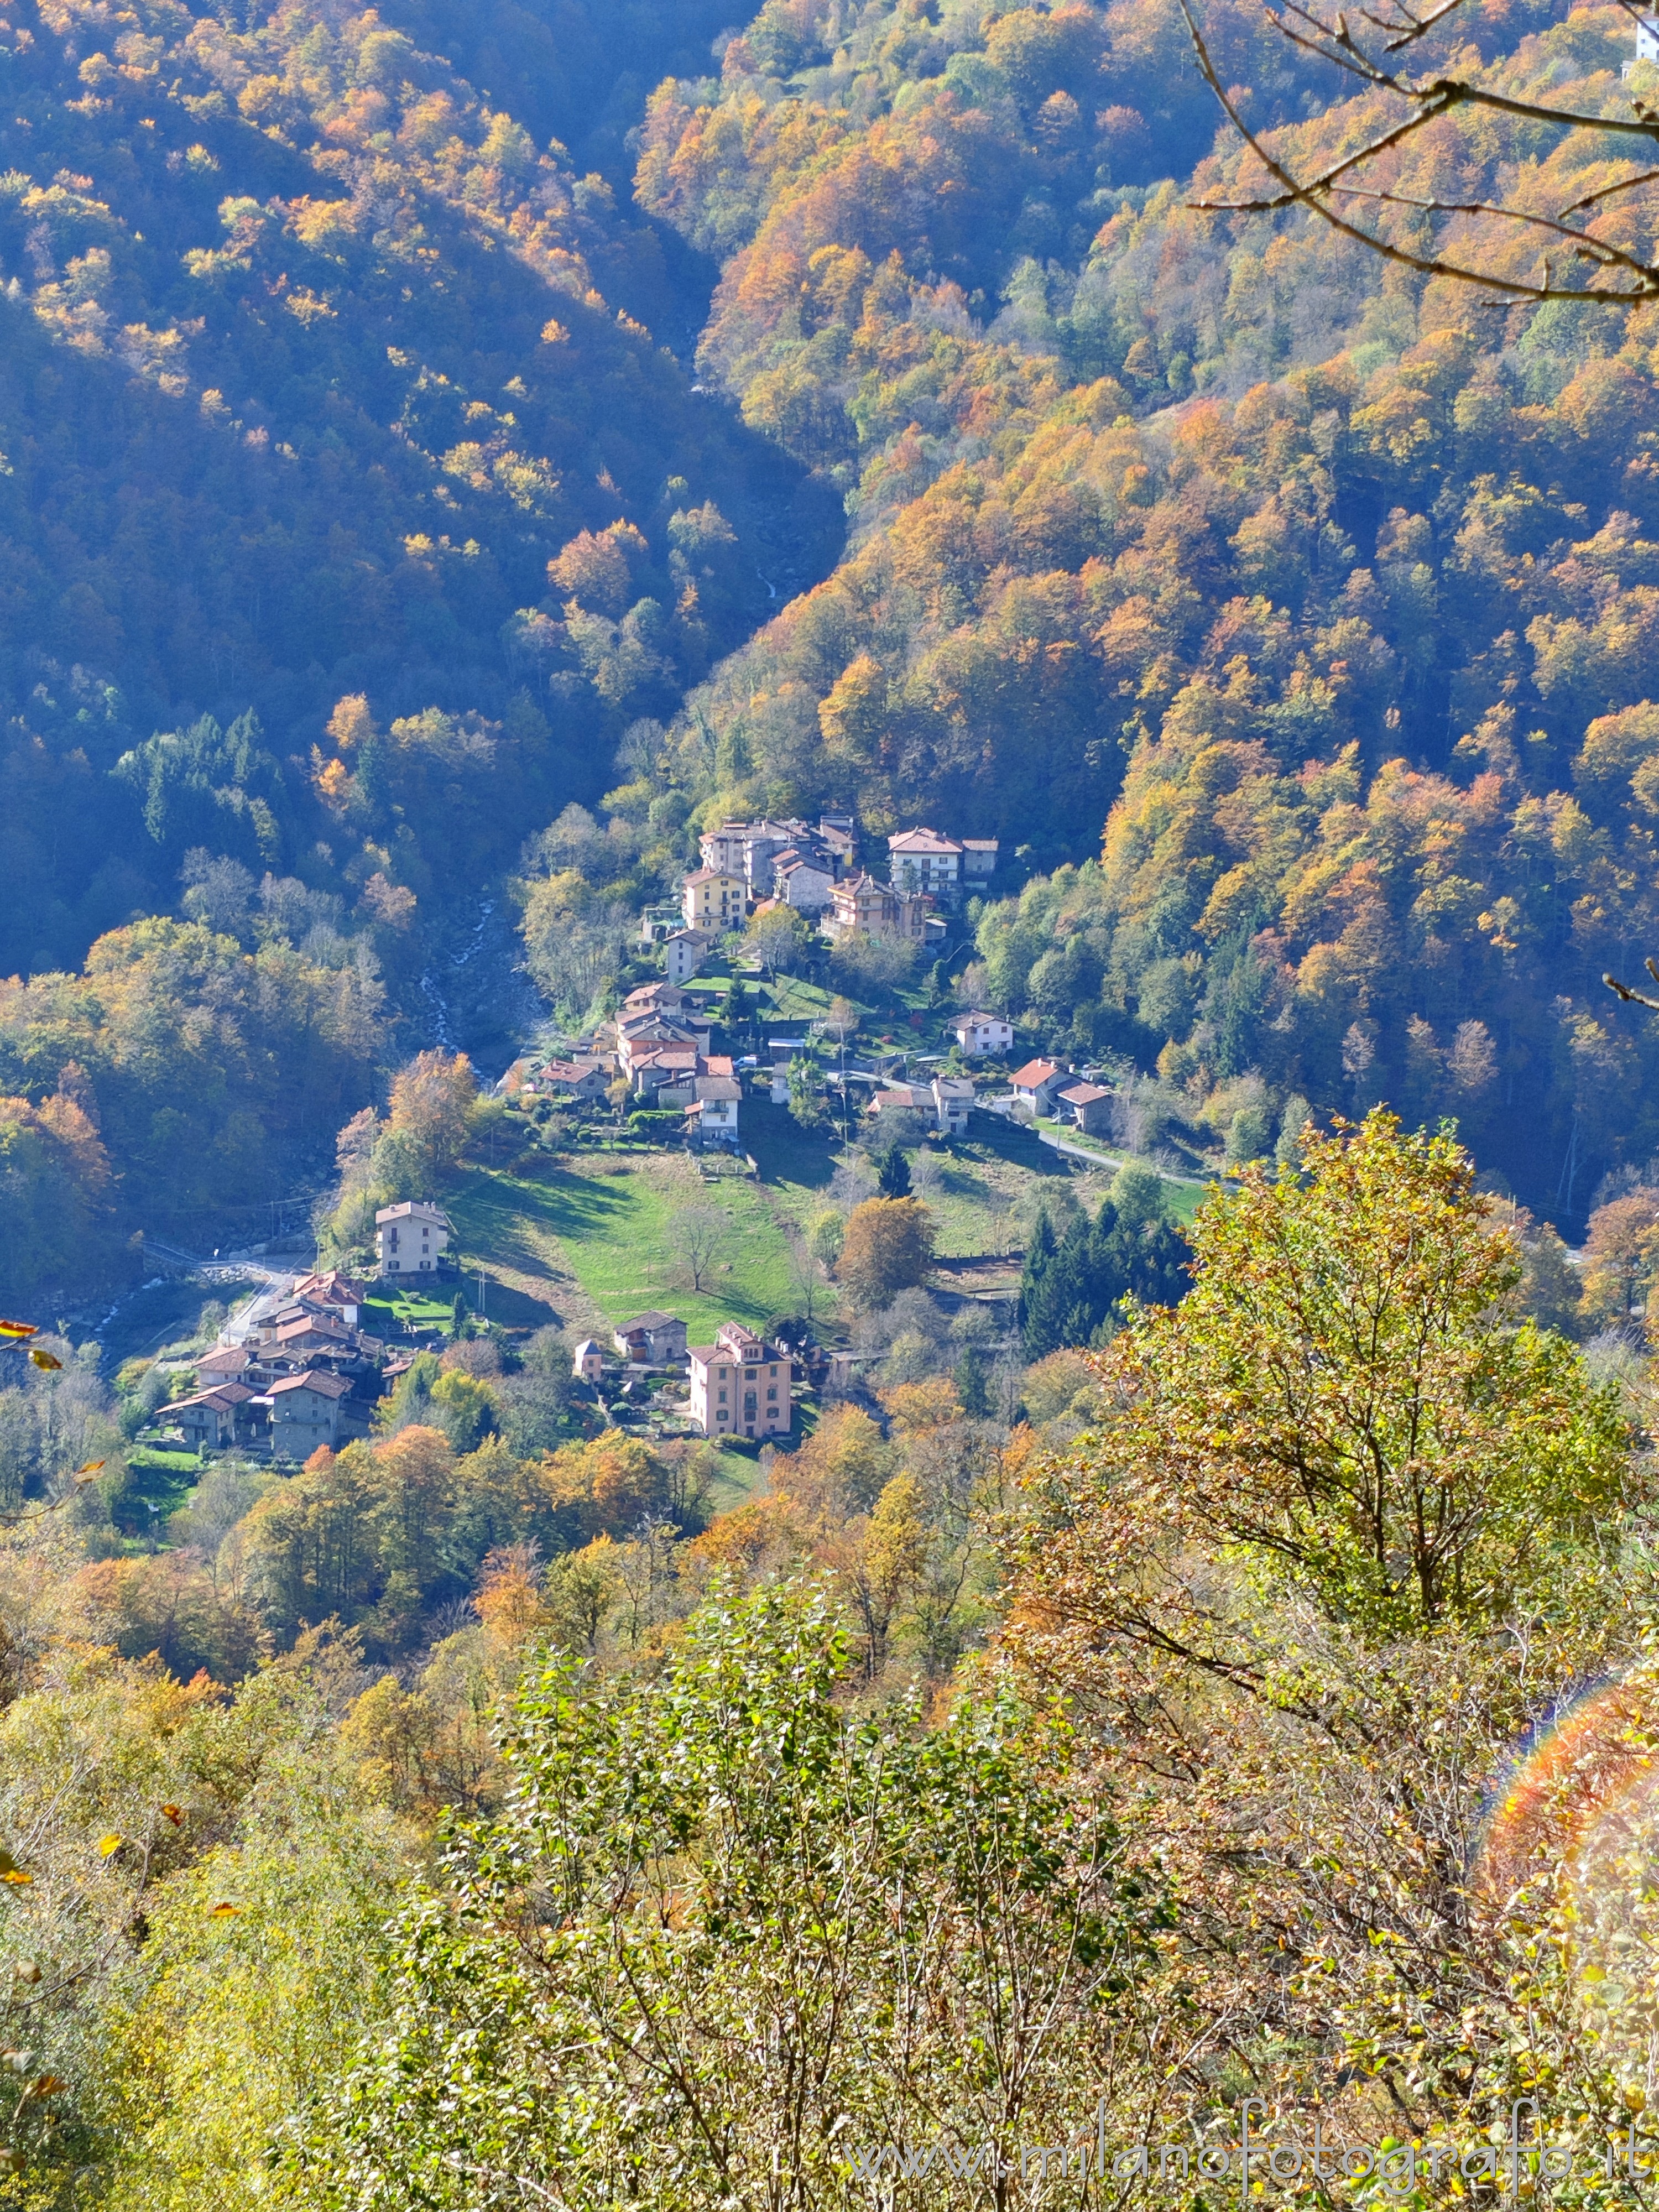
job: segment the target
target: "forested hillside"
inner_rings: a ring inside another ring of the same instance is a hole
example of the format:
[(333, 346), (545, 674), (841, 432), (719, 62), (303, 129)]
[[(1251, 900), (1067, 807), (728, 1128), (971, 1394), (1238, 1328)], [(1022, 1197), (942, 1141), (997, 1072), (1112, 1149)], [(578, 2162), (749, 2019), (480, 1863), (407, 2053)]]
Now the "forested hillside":
[[(786, 463), (698, 394), (647, 325), (678, 312), (660, 250), (605, 184), (379, 17), (287, 9), (246, 28), (208, 12), (73, 7), (16, 9), (3, 40), (9, 116), (0, 128), (0, 263), (7, 300), (0, 389), (0, 529), (7, 544), (0, 704), (9, 720), (3, 832), (9, 883), (0, 964), (37, 968), (76, 960), (101, 928), (175, 903), (182, 854), (194, 846), (339, 891), (359, 887), (378, 862), (351, 869), (366, 838), (398, 854), (393, 874), (415, 889), (467, 885), (514, 857), (526, 820), (604, 789), (610, 750), (630, 715), (667, 709), (767, 604), (758, 542), (793, 541), (797, 574), (826, 541), (826, 510)], [(572, 637), (547, 562), (592, 532), (611, 563)], [(328, 779), (326, 723), (341, 697), (367, 692), (389, 741)], [(550, 85), (529, 104), (538, 129), (561, 104)], [(216, 728), (254, 715), (227, 754)], [(563, 106), (592, 92), (591, 60)]]
[[(1310, 1103), (1451, 1113), (1528, 1203), (1577, 1218), (1607, 1172), (1659, 1146), (1647, 1034), (1600, 987), (1652, 945), (1654, 439), (1653, 313), (1506, 307), (1387, 265), (1304, 220), (1195, 212), (1251, 182), (1163, 0), (1037, 9), (772, 0), (745, 24), (695, 9), (429, 3), (374, 14), (20, 7), (9, 18), (0, 197), (3, 759), (0, 759), (0, 968), (74, 971), (100, 934), (159, 914), (210, 926), (248, 960), (278, 942), (375, 1006), (336, 1103), (368, 1099), (400, 1033), (430, 1042), (432, 950), (574, 799), (598, 811), (605, 836), (559, 833), (531, 854), (570, 886), (557, 927), (671, 891), (702, 822), (726, 811), (854, 806), (872, 836), (918, 817), (1000, 837), (1030, 892), (984, 919), (969, 992), (993, 993), (1040, 1044), (1139, 1067), (1141, 1134), (1184, 1117), (1244, 1146)], [(1606, 102), (1630, 46), (1620, 10), (1486, 9), (1474, 34), (1493, 83)], [(1305, 150), (1370, 126), (1328, 68), (1231, 5), (1206, 19), (1220, 71)], [(96, 1052), (41, 1018), (57, 982), (8, 997), (0, 1083), (36, 1112), (72, 1058), (97, 1091)], [(1447, 117), (1396, 166), (1402, 193), (1444, 173), (1490, 197), (1531, 141)], [(112, 1150), (118, 1218), (187, 1198)], [(1539, 191), (1594, 191), (1626, 171), (1606, 147), (1584, 167), (1537, 169)], [(305, 1150), (260, 1127), (261, 1189), (284, 1187)]]
[[(1105, 822), (1105, 860), (988, 920), (981, 984), (1057, 1048), (1119, 1051), (1168, 1078), (1164, 1113), (1197, 1112), (1217, 1088), (1259, 1071), (1276, 1100), (1454, 1114), (1532, 1201), (1575, 1212), (1607, 1166), (1654, 1149), (1650, 1048), (1599, 984), (1659, 943), (1654, 855), (1656, 434), (1652, 312), (1504, 305), (1388, 264), (1308, 219), (1205, 216), (1188, 198), (1249, 195), (1237, 143), (1200, 161), (1214, 117), (1161, 10), (1070, 6), (996, 15), (870, 8), (842, 38), (838, 17), (769, 5), (711, 82), (667, 86), (653, 100), (639, 171), (641, 200), (728, 257), (702, 353), (756, 424), (847, 486), (856, 541), (842, 567), (713, 675), (702, 708), (726, 744), (720, 805), (855, 803), (875, 827), (933, 816), (1027, 848), (1034, 866), (1085, 860)], [(1493, 82), (1595, 105), (1617, 96), (1629, 22), (1612, 9), (1531, 31), (1520, 13), (1482, 18)], [(1490, 118), (1437, 123), (1392, 178), (1403, 195), (1452, 175), (1469, 198), (1496, 198), (1522, 140)], [(1224, 76), (1249, 83), (1257, 123), (1317, 109), (1325, 82), (1286, 76), (1285, 43), (1223, 10), (1209, 21)], [(1536, 183), (1563, 200), (1631, 173), (1616, 142)], [(1293, 127), (1297, 140), (1332, 149), (1377, 123), (1352, 101)], [(1197, 161), (1194, 184), (1141, 181), (1173, 152)]]

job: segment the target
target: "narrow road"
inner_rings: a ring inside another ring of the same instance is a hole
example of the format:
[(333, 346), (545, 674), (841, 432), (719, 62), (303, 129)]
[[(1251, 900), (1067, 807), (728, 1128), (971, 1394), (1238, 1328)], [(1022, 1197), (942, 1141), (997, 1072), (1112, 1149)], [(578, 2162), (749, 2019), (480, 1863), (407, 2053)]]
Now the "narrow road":
[[(1099, 1168), (1116, 1168), (1127, 1165), (1150, 1166), (1147, 1163), (1133, 1160), (1127, 1157), (1106, 1153), (1097, 1149), (1066, 1140), (1055, 1133), (1038, 1127), (1036, 1133), (1041, 1141), (1068, 1157), (1078, 1158)], [(1188, 1184), (1200, 1179), (1152, 1169), (1160, 1180), (1176, 1184)]]

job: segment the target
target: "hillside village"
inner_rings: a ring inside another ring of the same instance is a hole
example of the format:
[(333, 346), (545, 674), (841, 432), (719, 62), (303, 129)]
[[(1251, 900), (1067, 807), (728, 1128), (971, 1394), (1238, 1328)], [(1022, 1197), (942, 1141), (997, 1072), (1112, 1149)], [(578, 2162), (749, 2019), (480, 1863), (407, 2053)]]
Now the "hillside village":
[(956, 838), (921, 824), (890, 835), (877, 874), (852, 815), (823, 815), (816, 823), (797, 819), (727, 820), (700, 836), (700, 867), (685, 874), (676, 914), (648, 909), (641, 921), (640, 952), (660, 969), (660, 979), (635, 984), (608, 1019), (547, 1060), (516, 1062), (501, 1088), (524, 1102), (544, 1099), (580, 1115), (607, 1108), (650, 1114), (659, 1139), (678, 1115), (688, 1146), (741, 1153), (744, 1095), (783, 1103), (817, 1098), (845, 1131), (857, 1120), (914, 1115), (939, 1136), (961, 1136), (975, 1108), (1068, 1125), (1091, 1139), (1109, 1133), (1113, 1087), (1102, 1068), (1038, 1059), (1017, 1064), (1014, 1025), (997, 1012), (906, 1006), (908, 1037), (848, 1043), (846, 1001), (837, 1019), (824, 993), (821, 1010), (785, 1012), (734, 1020), (744, 981), (763, 972), (767, 917), (797, 916), (811, 934), (793, 941), (810, 965), (811, 940), (829, 953), (854, 941), (903, 948), (914, 960), (960, 952), (969, 903), (993, 890), (1000, 849), (997, 839)]
[[(851, 816), (725, 822), (700, 838), (701, 866), (685, 874), (678, 915), (645, 914), (626, 990), (611, 1013), (545, 1057), (520, 1058), (495, 1088), (507, 1121), (538, 1146), (646, 1158), (678, 1152), (712, 1175), (757, 1176), (755, 1117), (849, 1158), (947, 1158), (975, 1136), (1017, 1128), (1109, 1178), (1120, 1155), (1108, 1149), (1117, 1086), (1110, 1069), (1020, 1054), (1014, 1025), (1000, 1014), (912, 989), (860, 1006), (792, 975), (767, 979), (754, 934), (769, 914), (799, 917), (828, 956), (850, 938), (910, 948), (913, 969), (928, 947), (960, 954), (963, 915), (996, 877), (997, 841), (956, 838), (922, 824), (890, 835), (876, 874)], [(263, 1291), (233, 1316), (213, 1346), (185, 1370), (194, 1387), (155, 1407), (152, 1439), (204, 1455), (234, 1452), (287, 1467), (372, 1433), (416, 1360), (474, 1326), (466, 1268), (452, 1214), (432, 1195), (410, 1195), (375, 1210), (372, 1269), (320, 1268)], [(569, 1410), (592, 1431), (644, 1423), (651, 1433), (757, 1443), (798, 1436), (822, 1401), (860, 1392), (860, 1363), (832, 1323), (776, 1323), (781, 1336), (747, 1321), (719, 1320), (695, 1343), (681, 1315), (648, 1308), (569, 1341)]]

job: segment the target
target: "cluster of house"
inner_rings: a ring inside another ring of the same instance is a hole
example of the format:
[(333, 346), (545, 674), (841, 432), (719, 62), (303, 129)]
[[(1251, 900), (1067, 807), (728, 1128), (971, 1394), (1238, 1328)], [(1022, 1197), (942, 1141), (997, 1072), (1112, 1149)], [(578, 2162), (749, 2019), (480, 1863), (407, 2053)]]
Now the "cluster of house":
[(914, 827), (888, 837), (888, 881), (883, 882), (860, 866), (853, 817), (825, 815), (814, 825), (798, 819), (726, 822), (700, 838), (701, 867), (684, 880), (682, 909), (684, 927), (666, 939), (669, 980), (681, 983), (695, 974), (709, 945), (723, 933), (742, 927), (750, 915), (776, 904), (812, 918), (832, 939), (855, 931), (921, 944), (939, 909), (955, 910), (965, 895), (985, 887), (994, 872), (999, 848), (997, 839), (952, 839), (927, 827)]
[(269, 1448), (276, 1457), (303, 1460), (321, 1444), (334, 1445), (345, 1435), (367, 1433), (375, 1401), (397, 1369), (387, 1367), (386, 1342), (359, 1326), (367, 1288), (335, 1270), (301, 1277), (287, 1299), (260, 1311), (246, 1341), (220, 1346), (197, 1363), (197, 1392), (158, 1409), (157, 1425), (179, 1431), (194, 1449)]
[(1010, 1080), (1015, 1112), (1069, 1121), (1085, 1134), (1096, 1135), (1109, 1134), (1114, 1091), (1085, 1078), (1073, 1068), (1052, 1060), (1037, 1058), (1014, 1073)]
[(525, 1087), (571, 1104), (592, 1103), (607, 1095), (613, 1082), (621, 1078), (640, 1106), (684, 1113), (688, 1136), (696, 1146), (737, 1147), (741, 1091), (731, 1057), (709, 1052), (713, 1018), (689, 1000), (681, 985), (667, 980), (642, 986), (630, 994), (614, 1018), (589, 1041), (590, 1048), (530, 1071)]
[[(711, 1346), (689, 1346), (687, 1325), (677, 1317), (653, 1310), (620, 1325), (614, 1333), (615, 1349), (631, 1364), (672, 1369), (684, 1362), (690, 1379), (689, 1419), (707, 1437), (737, 1435), (760, 1439), (788, 1433), (793, 1418), (793, 1386), (798, 1374), (793, 1354), (787, 1347), (770, 1342), (738, 1322), (721, 1325)], [(604, 1373), (607, 1355), (596, 1339), (580, 1343), (573, 1354), (573, 1371), (582, 1381), (597, 1383)]]
[[(261, 1298), (243, 1340), (222, 1343), (196, 1363), (197, 1391), (159, 1408), (154, 1419), (198, 1449), (267, 1449), (276, 1458), (303, 1460), (319, 1447), (368, 1432), (376, 1401), (409, 1365), (408, 1358), (389, 1358), (386, 1340), (362, 1327), (368, 1286), (337, 1270), (308, 1273), (295, 1282), (285, 1298)], [(415, 1200), (381, 1209), (376, 1214), (377, 1272), (380, 1279), (394, 1283), (436, 1275), (453, 1230), (447, 1213), (429, 1201)]]

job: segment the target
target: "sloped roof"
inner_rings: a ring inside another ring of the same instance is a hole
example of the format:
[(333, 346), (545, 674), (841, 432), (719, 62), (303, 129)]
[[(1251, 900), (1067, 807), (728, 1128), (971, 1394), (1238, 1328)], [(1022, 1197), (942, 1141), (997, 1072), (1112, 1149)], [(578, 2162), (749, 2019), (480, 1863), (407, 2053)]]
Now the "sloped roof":
[(890, 852), (903, 854), (960, 854), (963, 848), (958, 842), (944, 836), (930, 828), (919, 827), (890, 836), (888, 842)]
[(349, 1379), (320, 1370), (309, 1370), (301, 1374), (283, 1378), (272, 1383), (268, 1395), (273, 1398), (283, 1393), (307, 1389), (324, 1397), (339, 1399), (349, 1394), (352, 1386)]
[(1015, 1088), (1036, 1088), (1050, 1080), (1062, 1071), (1057, 1063), (1039, 1059), (1029, 1062), (1012, 1076), (1011, 1081)]
[(1058, 1094), (1061, 1100), (1073, 1106), (1086, 1105), (1114, 1095), (1109, 1088), (1085, 1082), (1075, 1085)]

